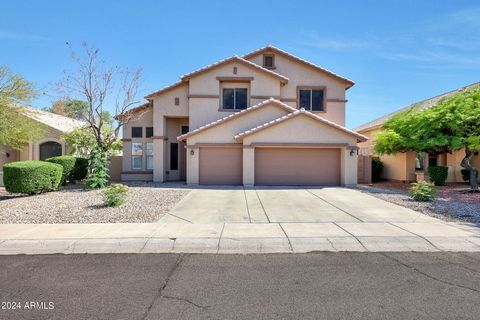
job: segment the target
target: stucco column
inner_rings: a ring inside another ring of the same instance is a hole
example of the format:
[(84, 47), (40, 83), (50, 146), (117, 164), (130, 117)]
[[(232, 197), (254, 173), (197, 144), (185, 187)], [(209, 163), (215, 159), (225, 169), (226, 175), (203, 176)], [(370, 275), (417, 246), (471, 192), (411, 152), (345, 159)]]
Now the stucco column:
[(254, 160), (254, 154), (255, 150), (253, 147), (249, 146), (244, 146), (243, 149), (243, 185), (246, 186), (253, 186), (254, 184), (255, 171)]
[(153, 160), (154, 164), (153, 165), (153, 181), (156, 182), (164, 182), (165, 180), (164, 156), (165, 150), (165, 142), (162, 137), (159, 139), (154, 139), (153, 142), (153, 153), (154, 151)]
[(357, 175), (358, 165), (358, 159), (357, 150), (353, 149), (343, 148), (341, 150), (341, 181), (342, 185), (347, 186), (356, 186), (358, 181)]
[(186, 151), (186, 180), (187, 184), (199, 184), (199, 148), (198, 148), (187, 146)]

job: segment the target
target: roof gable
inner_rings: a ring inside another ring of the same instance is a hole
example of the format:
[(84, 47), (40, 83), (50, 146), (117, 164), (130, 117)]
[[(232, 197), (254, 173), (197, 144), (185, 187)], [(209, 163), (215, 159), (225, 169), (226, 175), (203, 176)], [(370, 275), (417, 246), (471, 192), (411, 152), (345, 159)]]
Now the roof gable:
[(347, 85), (347, 89), (351, 87), (355, 84), (353, 80), (343, 77), (333, 72), (328, 70), (308, 61), (298, 57), (278, 48), (271, 45), (268, 45), (264, 47), (251, 52), (243, 56), (244, 59), (249, 59), (257, 55), (261, 54), (265, 52), (273, 52), (282, 55), (291, 59), (297, 62), (310, 67), (322, 73), (330, 76), (339, 80)]
[(197, 134), (206, 130), (224, 123), (228, 121), (236, 119), (248, 113), (250, 113), (268, 105), (273, 105), (281, 108), (289, 112), (294, 112), (296, 109), (284, 103), (272, 98), (264, 101), (258, 104), (225, 117), (207, 124), (194, 130), (182, 135), (177, 137), (178, 140), (184, 140), (189, 137), (193, 135)]
[(234, 136), (235, 140), (241, 141), (246, 137), (255, 134), (264, 130), (282, 123), (302, 115), (306, 116), (312, 119), (320, 122), (348, 134), (356, 137), (360, 141), (365, 141), (369, 139), (367, 137), (337, 124), (303, 109), (300, 109), (281, 117), (251, 129), (245, 131)]
[(240, 63), (246, 66), (259, 71), (267, 74), (275, 78), (279, 79), (283, 83), (288, 83), (288, 78), (284, 76), (262, 67), (238, 56), (235, 55), (231, 57), (214, 63), (184, 75), (181, 77), (182, 81), (187, 81), (191, 78), (198, 75), (210, 70), (224, 65), (230, 63), (235, 62)]
[(43, 124), (48, 126), (61, 132), (68, 132), (77, 128), (83, 127), (87, 125), (87, 123), (82, 121), (49, 112), (31, 108), (22, 107), (22, 114), (31, 119), (35, 121)]

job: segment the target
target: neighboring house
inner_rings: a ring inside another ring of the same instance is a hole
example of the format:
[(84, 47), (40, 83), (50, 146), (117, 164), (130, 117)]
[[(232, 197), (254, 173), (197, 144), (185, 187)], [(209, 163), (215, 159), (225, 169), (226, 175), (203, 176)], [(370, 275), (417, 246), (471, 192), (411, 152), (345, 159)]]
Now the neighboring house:
[(21, 150), (16, 150), (4, 145), (0, 145), (0, 185), (3, 181), (2, 170), (4, 164), (16, 161), (35, 160), (43, 160), (50, 157), (68, 154), (66, 142), (61, 139), (61, 135), (76, 128), (81, 127), (86, 125), (86, 123), (73, 119), (59, 115), (31, 108), (22, 107), (23, 114), (33, 120), (46, 126), (44, 137), (37, 141), (32, 141), (24, 145)]
[(123, 128), (123, 180), (152, 180), (157, 182), (183, 180), (190, 184), (235, 185), (355, 185), (357, 181), (357, 143), (368, 140), (365, 136), (345, 128), (346, 90), (355, 85), (352, 81), (272, 46), (267, 46), (242, 57), (234, 56), (207, 66), (182, 76), (180, 81), (146, 96), (148, 102), (127, 112), (138, 113), (135, 121), (131, 120)]
[[(416, 180), (416, 172), (423, 172), (430, 166), (449, 166), (449, 172), (447, 182), (463, 182), (460, 163), (465, 155), (465, 150), (460, 150), (452, 153), (429, 154), (413, 152), (398, 153), (394, 155), (384, 155), (378, 156), (384, 165), (382, 178), (389, 180), (393, 180), (405, 182), (411, 182)], [(358, 145), (363, 153), (374, 155), (375, 135), (380, 131), (383, 124), (393, 116), (412, 108), (423, 110), (433, 107), (442, 99), (480, 84), (480, 82), (468, 86), (457, 89), (410, 105), (399, 110), (362, 125), (353, 129), (369, 138), (369, 140)], [(480, 156), (474, 156), (473, 163), (477, 168), (480, 167)]]

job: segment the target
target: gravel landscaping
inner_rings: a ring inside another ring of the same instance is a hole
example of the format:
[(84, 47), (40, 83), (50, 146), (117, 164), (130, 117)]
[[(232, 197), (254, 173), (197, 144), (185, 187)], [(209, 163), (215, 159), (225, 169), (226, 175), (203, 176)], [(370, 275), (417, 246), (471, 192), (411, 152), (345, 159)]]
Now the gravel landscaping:
[(11, 194), (0, 188), (0, 223), (4, 224), (11, 223), (125, 223), (143, 223), (156, 222), (186, 195), (190, 191), (187, 189), (183, 190), (178, 188), (166, 188), (162, 185), (151, 183), (125, 183), (130, 186), (126, 199), (126, 203), (121, 206), (112, 208), (104, 207), (103, 198), (100, 190), (85, 190), (83, 185), (71, 185), (64, 187), (59, 191), (30, 196)]
[(465, 184), (453, 184), (441, 187), (437, 187), (438, 191), (437, 197), (434, 201), (428, 202), (422, 202), (414, 201), (408, 194), (409, 184), (389, 182), (376, 183), (372, 186), (364, 185), (357, 187), (362, 191), (389, 202), (406, 207), (443, 220), (450, 221), (462, 221), (476, 223), (480, 223), (480, 193), (462, 193), (463, 190), (468, 190), (469, 186)]

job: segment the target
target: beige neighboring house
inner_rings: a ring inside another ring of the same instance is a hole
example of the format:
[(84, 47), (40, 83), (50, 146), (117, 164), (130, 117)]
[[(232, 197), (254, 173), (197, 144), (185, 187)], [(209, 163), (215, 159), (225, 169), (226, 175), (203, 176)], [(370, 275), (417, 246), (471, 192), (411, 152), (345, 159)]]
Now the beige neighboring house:
[[(465, 150), (460, 150), (452, 153), (428, 154), (422, 154), (413, 152), (398, 153), (394, 155), (384, 155), (378, 156), (384, 165), (382, 178), (389, 180), (408, 182), (416, 181), (416, 173), (426, 172), (426, 169), (430, 166), (448, 166), (449, 170), (447, 182), (463, 182), (460, 163), (465, 155)], [(406, 111), (411, 108), (416, 108), (423, 110), (433, 107), (442, 99), (475, 86), (480, 85), (480, 82), (451, 91), (410, 105), (399, 110), (362, 125), (353, 129), (369, 138), (369, 140), (358, 145), (361, 153), (373, 155), (375, 156), (373, 148), (375, 144), (375, 135), (382, 130), (381, 128), (384, 123), (393, 116), (399, 113)], [(472, 163), (478, 168), (480, 168), (480, 156), (474, 156)]]
[(61, 139), (61, 135), (74, 129), (87, 125), (84, 122), (48, 112), (42, 111), (37, 109), (22, 107), (24, 115), (35, 121), (46, 126), (44, 137), (37, 141), (33, 141), (24, 145), (21, 150), (16, 150), (4, 145), (0, 145), (0, 185), (3, 185), (3, 165), (14, 161), (37, 160), (43, 160), (50, 157), (62, 155), (66, 155), (68, 152), (67, 144)]
[(123, 128), (123, 165), (122, 180), (152, 180), (157, 182), (186, 180), (187, 184), (223, 185), (357, 185), (357, 143), (366, 141), (367, 137), (345, 128), (346, 90), (353, 86), (354, 82), (316, 65), (272, 46), (267, 46), (242, 56), (232, 56), (182, 76), (178, 82), (145, 96), (148, 102), (130, 111), (139, 114), (135, 121), (129, 121)]

